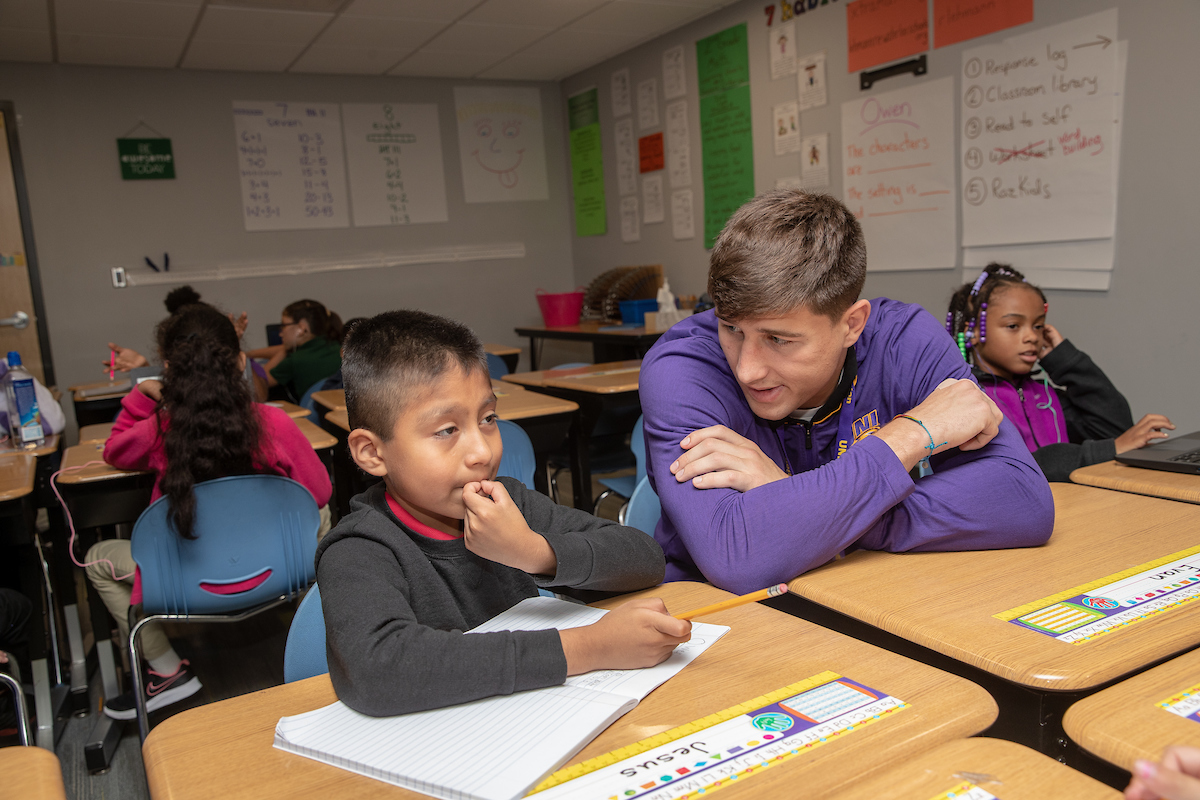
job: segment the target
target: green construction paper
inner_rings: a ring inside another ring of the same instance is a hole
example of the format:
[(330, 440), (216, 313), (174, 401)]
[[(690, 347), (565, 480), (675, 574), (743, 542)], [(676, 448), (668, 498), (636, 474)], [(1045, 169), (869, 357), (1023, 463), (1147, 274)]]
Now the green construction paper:
[(696, 42), (699, 96), (703, 96), (749, 82), (747, 31), (746, 23), (742, 23)]
[(570, 150), (573, 192), (577, 236), (605, 235), (606, 231), (606, 206), (597, 89), (593, 88), (567, 99), (570, 134)]
[(711, 248), (731, 215), (755, 194), (751, 105), (749, 83), (701, 97), (700, 106), (704, 200), (704, 235), (706, 248)]

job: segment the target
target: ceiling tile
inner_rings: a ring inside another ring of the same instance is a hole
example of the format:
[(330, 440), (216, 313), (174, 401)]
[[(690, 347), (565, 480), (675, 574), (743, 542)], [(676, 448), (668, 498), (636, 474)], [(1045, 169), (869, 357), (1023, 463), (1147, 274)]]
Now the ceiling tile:
[(495, 55), (472, 52), (436, 52), (418, 51), (407, 58), (387, 74), (399, 76), (430, 77), (471, 77), (495, 63), (499, 59)]
[(105, 35), (153, 38), (187, 38), (193, 26), (199, 9), (199, 4), (186, 5), (169, 3), (141, 2), (134, 0), (55, 0), (55, 26), (58, 34), (70, 33), (89, 35)]
[(485, 24), (506, 24), (554, 30), (571, 22), (605, 4), (611, 0), (487, 0), (464, 17), (462, 22)]
[(49, 14), (46, 0), (0, 0), (0, 28), (17, 28), (31, 30), (49, 30)]
[(172, 68), (176, 65), (186, 40), (180, 39), (72, 34), (60, 33), (57, 37), (59, 63), (160, 68)]
[(478, 74), (479, 78), (502, 80), (526, 80), (549, 81), (557, 80), (585, 68), (588, 64), (576, 69), (571, 66), (568, 59), (550, 59), (543, 57), (530, 56), (525, 53), (519, 53)]
[(343, 16), (336, 19), (315, 42), (313, 46), (353, 48), (370, 48), (402, 51), (401, 55), (411, 51), (428, 41), (446, 27), (444, 23), (425, 21)]
[(479, 4), (482, 0), (356, 0), (342, 13), (343, 16), (362, 16), (449, 22), (453, 22)]
[(250, 46), (242, 42), (197, 41), (192, 40), (181, 66), (189, 69), (282, 72), (297, 58), (304, 46), (300, 44), (284, 44), (268, 42), (258, 42)]
[(568, 30), (574, 30), (635, 35), (642, 40), (666, 33), (701, 15), (702, 11), (691, 6), (663, 5), (615, 0), (570, 25)]
[(305, 12), (247, 9), (218, 6), (208, 6), (194, 36), (194, 41), (270, 43), (307, 45), (326, 24), (332, 19), (334, 15)]
[(585, 66), (591, 66), (632, 47), (644, 38), (644, 33), (634, 36), (563, 29), (553, 33), (526, 48), (521, 54), (536, 58), (556, 59), (564, 63), (576, 64), (586, 62)]
[(52, 59), (52, 51), (48, 29), (42, 30), (19, 28), (0, 27), (0, 61), (51, 63)]
[(506, 56), (547, 35), (547, 30), (512, 26), (478, 25), (459, 23), (448, 28), (440, 35), (422, 47), (422, 51), (435, 52), (473, 52), (488, 53), (497, 56)]
[(393, 50), (364, 47), (328, 47), (313, 45), (292, 66), (289, 71), (300, 73), (382, 75), (391, 67), (411, 53), (407, 50)]

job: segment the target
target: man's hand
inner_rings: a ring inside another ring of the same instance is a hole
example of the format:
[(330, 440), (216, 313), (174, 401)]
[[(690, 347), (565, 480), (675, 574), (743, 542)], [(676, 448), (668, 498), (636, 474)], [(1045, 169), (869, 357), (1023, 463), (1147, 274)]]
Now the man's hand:
[(691, 622), (669, 616), (660, 598), (645, 598), (631, 601), (610, 611), (594, 624), (560, 631), (569, 676), (599, 669), (633, 669), (653, 666), (667, 659), (677, 646), (687, 642), (691, 635)]
[(1116, 438), (1115, 442), (1117, 455), (1133, 450), (1141, 448), (1156, 441), (1169, 438), (1164, 429), (1174, 430), (1176, 426), (1165, 416), (1160, 414), (1147, 414), (1131, 428)]
[(234, 326), (236, 332), (239, 339), (243, 337), (248, 326), (248, 313), (244, 311), (236, 318), (232, 312), (228, 313), (228, 317)]
[(923, 423), (928, 432), (911, 420), (898, 418), (883, 427), (876, 435), (887, 442), (907, 469), (911, 470), (920, 460), (932, 454), (928, 448), (931, 434), (937, 453), (956, 447), (964, 451), (982, 448), (998, 434), (1003, 415), (993, 401), (972, 381), (965, 379), (946, 379), (923, 402), (907, 413)]
[(110, 363), (115, 370), (125, 372), (135, 368), (149, 366), (148, 360), (138, 352), (130, 348), (123, 348), (109, 341), (108, 348), (115, 357), (114, 361), (103, 361), (104, 370), (110, 369)]
[(1168, 746), (1164, 751), (1160, 763), (1141, 760), (1135, 762), (1132, 779), (1125, 791), (1125, 800), (1200, 800), (1200, 749), (1183, 746)]
[(670, 470), (678, 482), (691, 481), (696, 488), (732, 488), (742, 492), (788, 477), (787, 473), (766, 455), (756, 443), (739, 435), (722, 424), (694, 431), (682, 440), (681, 446), (686, 452), (670, 466)]
[(1043, 342), (1039, 351), (1039, 359), (1063, 342), (1064, 338), (1053, 325), (1046, 323), (1043, 329)]
[(554, 575), (557, 570), (557, 560), (552, 548), (544, 537), (532, 531), (502, 484), (497, 481), (480, 481), (467, 484), (463, 489), (463, 500), (467, 510), (464, 522), (464, 539), (467, 549), (483, 558), (537, 575)]

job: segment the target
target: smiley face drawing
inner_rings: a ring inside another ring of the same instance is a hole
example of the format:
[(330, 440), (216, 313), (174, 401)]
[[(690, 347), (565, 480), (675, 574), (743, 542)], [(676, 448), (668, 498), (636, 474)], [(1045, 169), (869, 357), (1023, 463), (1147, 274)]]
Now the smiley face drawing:
[(544, 200), (549, 198), (540, 90), (535, 88), (501, 87), (454, 87), (464, 194), (467, 203)]
[(512, 189), (519, 183), (520, 177), (519, 168), (525, 156), (525, 142), (522, 133), (522, 118), (513, 116), (508, 118), (498, 115), (478, 118), (473, 124), (476, 137), (475, 149), (471, 152), (481, 168), (496, 175), (501, 185), (507, 189)]

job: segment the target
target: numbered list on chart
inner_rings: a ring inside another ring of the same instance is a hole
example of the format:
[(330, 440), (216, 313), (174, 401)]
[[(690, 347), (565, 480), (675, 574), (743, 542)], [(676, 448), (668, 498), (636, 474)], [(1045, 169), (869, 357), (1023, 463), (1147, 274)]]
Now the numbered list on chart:
[(969, 246), (1112, 237), (1115, 226), (1117, 11), (1113, 9), (1008, 39), (1002, 43), (964, 50), (961, 89), (961, 136), (963, 244)]
[(339, 108), (337, 104), (234, 101), (233, 109), (245, 228), (250, 231), (348, 227), (349, 219)]
[(436, 104), (344, 104), (342, 108), (354, 222), (355, 227), (448, 221), (447, 205), (437, 108)]

